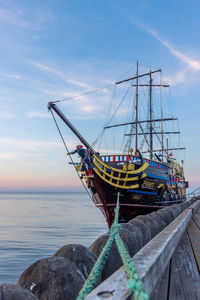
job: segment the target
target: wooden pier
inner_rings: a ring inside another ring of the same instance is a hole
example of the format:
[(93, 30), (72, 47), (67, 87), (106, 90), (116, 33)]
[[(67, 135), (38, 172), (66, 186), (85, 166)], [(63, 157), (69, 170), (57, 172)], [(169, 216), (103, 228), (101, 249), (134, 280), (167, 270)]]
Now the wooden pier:
[[(150, 300), (200, 300), (200, 200), (196, 200), (192, 205), (187, 208), (170, 224), (165, 228), (143, 247), (133, 258), (138, 271)], [(107, 299), (114, 300), (134, 299), (134, 296), (128, 297), (128, 291), (126, 287), (127, 278), (123, 267), (122, 267), (102, 283), (85, 298), (85, 300), (94, 300)]]

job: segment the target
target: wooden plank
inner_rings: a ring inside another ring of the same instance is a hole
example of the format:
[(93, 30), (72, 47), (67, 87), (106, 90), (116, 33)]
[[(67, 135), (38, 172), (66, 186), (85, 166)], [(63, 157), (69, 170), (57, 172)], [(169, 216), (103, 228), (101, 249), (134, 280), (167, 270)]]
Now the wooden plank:
[(193, 252), (197, 265), (199, 271), (200, 273), (200, 230), (196, 223), (195, 221), (194, 223), (194, 218), (192, 218), (188, 226), (187, 231), (189, 237)]
[[(200, 200), (198, 200), (188, 208), (183, 211), (174, 221), (161, 232), (157, 235), (136, 254), (133, 259), (137, 267), (140, 277), (144, 283), (145, 291), (150, 295), (166, 268), (182, 236), (185, 231), (193, 213), (197, 210), (196, 209), (200, 204)], [(129, 292), (126, 286), (127, 279), (124, 267), (122, 267), (117, 271), (113, 275), (103, 282), (86, 297), (85, 300), (98, 300), (108, 298), (111, 300), (123, 300), (128, 299)], [(187, 300), (193, 300), (190, 296)], [(130, 299), (134, 299), (133, 295)], [(170, 300), (176, 300), (175, 298)]]
[(149, 300), (168, 300), (168, 285), (169, 277), (170, 267), (170, 263), (169, 263), (161, 277), (157, 283), (151, 295), (150, 296)]
[(144, 247), (134, 256), (134, 260), (143, 281), (146, 292), (150, 295), (154, 288), (157, 282), (162, 275), (172, 256), (182, 236), (185, 231), (190, 220), (192, 215), (192, 209), (186, 209), (170, 224), (161, 232), (153, 239)]
[(200, 206), (196, 211), (193, 217), (194, 221), (200, 230)]
[[(158, 234), (148, 243), (133, 257), (133, 261), (134, 261), (139, 273), (140, 277), (144, 284), (146, 292), (150, 295), (152, 292), (158, 281), (161, 277), (171, 258), (177, 246), (180, 239), (185, 231), (190, 220), (192, 215), (192, 209), (186, 209), (170, 224), (161, 232)], [(129, 292), (126, 286), (127, 278), (123, 267), (117, 271), (110, 277), (101, 284), (86, 297), (85, 300), (100, 300), (99, 295), (102, 295), (102, 293), (109, 294), (109, 300), (117, 300), (127, 299)]]
[(188, 235), (189, 234), (185, 233), (178, 246), (172, 258), (171, 263), (170, 273), (169, 292), (169, 300), (186, 300), (190, 299), (195, 300), (200, 300), (200, 275), (194, 258), (193, 253), (189, 239)]

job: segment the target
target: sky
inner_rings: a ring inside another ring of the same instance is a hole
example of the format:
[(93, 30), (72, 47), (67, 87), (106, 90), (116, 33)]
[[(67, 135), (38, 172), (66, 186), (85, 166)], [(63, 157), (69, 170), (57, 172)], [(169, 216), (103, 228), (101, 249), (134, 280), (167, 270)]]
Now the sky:
[[(70, 165), (66, 152), (47, 106), (49, 101), (65, 99), (99, 89), (96, 93), (87, 94), (82, 97), (60, 102), (59, 106), (84, 137), (92, 144), (104, 125), (112, 96), (113, 83), (129, 74), (135, 75), (136, 61), (139, 61), (140, 70), (162, 68), (165, 83), (170, 83), (170, 96), (179, 121), (179, 126), (182, 133), (181, 142), (186, 149), (184, 156), (185, 176), (189, 181), (191, 190), (200, 186), (199, 160), (200, 138), (199, 140), (200, 118), (200, 37), (199, 33), (200, 23), (199, 13), (200, 7), (199, 1), (164, 1), (90, 0), (81, 1), (53, 0), (30, 1), (20, 0), (0, 1), (0, 145), (0, 191), (62, 191), (82, 188), (76, 173)], [(69, 150), (73, 150), (78, 140), (60, 123)]]

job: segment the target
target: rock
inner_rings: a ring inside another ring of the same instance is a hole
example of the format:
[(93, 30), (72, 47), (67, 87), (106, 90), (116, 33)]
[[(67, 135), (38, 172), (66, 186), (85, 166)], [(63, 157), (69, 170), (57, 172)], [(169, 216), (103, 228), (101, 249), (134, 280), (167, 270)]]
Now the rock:
[(168, 211), (164, 208), (159, 210), (158, 209), (157, 213), (162, 219), (166, 224), (166, 226), (170, 224), (172, 220), (172, 218)]
[(178, 216), (180, 214), (180, 210), (177, 206), (173, 205), (169, 207), (168, 210), (171, 214), (173, 216), (173, 220), (175, 220)]
[(136, 219), (143, 221), (148, 227), (150, 229), (151, 235), (151, 239), (158, 233), (160, 232), (161, 228), (159, 225), (159, 223), (154, 219), (152, 215), (151, 216), (147, 215), (139, 215), (141, 216), (137, 216)]
[(182, 210), (179, 204), (174, 204), (176, 205), (171, 206), (171, 208), (176, 209), (179, 213), (179, 215), (182, 211)]
[(182, 213), (184, 209), (182, 205), (181, 207), (181, 203), (177, 204), (179, 207), (181, 211)]
[(170, 224), (173, 220), (174, 222), (175, 217), (174, 216), (173, 210), (173, 206), (169, 206), (163, 209), (167, 212), (168, 212), (171, 217)]
[[(109, 277), (111, 275), (118, 269), (122, 266), (122, 261), (119, 252), (115, 243), (114, 243), (111, 249), (109, 254), (105, 265), (103, 270), (101, 274), (101, 277), (102, 281)], [(109, 237), (109, 234), (104, 234), (95, 240), (89, 248), (89, 250), (93, 253), (98, 257), (99, 256)], [(126, 244), (125, 243), (125, 247), (128, 248)]]
[(145, 215), (137, 215), (139, 216), (135, 217), (135, 219), (143, 221), (145, 223), (147, 219), (147, 216)]
[(133, 230), (133, 226), (131, 224), (127, 223), (121, 223), (120, 226), (121, 224), (121, 228), (125, 228), (129, 230), (131, 233)]
[(17, 285), (21, 286), (30, 290), (41, 300), (47, 300), (51, 299), (56, 300), (64, 300), (62, 299), (71, 300), (76, 299), (79, 291), (84, 283), (84, 279), (82, 273), (76, 268), (74, 264), (67, 259), (63, 257), (55, 257), (51, 258), (47, 258), (37, 261), (24, 271), (18, 280)]
[(95, 255), (85, 247), (83, 245), (77, 244), (70, 244), (62, 247), (55, 253), (53, 257), (64, 257), (68, 259), (80, 270), (83, 275), (86, 280), (88, 276), (93, 267), (95, 262), (97, 258), (96, 255)]
[(120, 236), (123, 241), (127, 246), (128, 247), (128, 251), (131, 257), (140, 249), (138, 243), (136, 233), (134, 231), (130, 232), (129, 230), (125, 228), (121, 228), (120, 232)]
[(152, 238), (159, 233), (162, 229), (162, 225), (159, 221), (159, 218), (156, 218), (152, 216), (150, 216), (149, 215), (148, 220), (150, 223), (150, 229)]
[(135, 226), (130, 223), (125, 223), (121, 224), (122, 228), (124, 228), (128, 229), (132, 234), (132, 232), (136, 235), (137, 247), (138, 250), (136, 251), (138, 251), (142, 248), (143, 244), (143, 237), (141, 231)]
[[(162, 210), (169, 214), (170, 218), (170, 224), (174, 219), (173, 214), (171, 210), (170, 206), (168, 206), (162, 209)], [(172, 207), (172, 206), (171, 205), (171, 207)]]
[(11, 284), (1, 284), (0, 287), (0, 300), (39, 300), (32, 292), (22, 287)]
[(187, 200), (187, 202), (190, 204), (187, 206), (191, 206), (196, 200), (192, 199), (191, 200)]
[(181, 203), (180, 205), (184, 211), (188, 206), (188, 203), (186, 202)]
[(138, 219), (135, 218), (131, 220), (127, 223), (130, 223), (131, 224), (140, 230), (143, 238), (143, 246), (150, 241), (151, 237), (151, 233), (150, 230), (146, 224), (142, 221)]
[(153, 218), (159, 225), (159, 232), (163, 230), (167, 225), (166, 221), (165, 223), (164, 221), (158, 213), (157, 215), (157, 211), (155, 212), (153, 212), (148, 215), (148, 216)]
[(186, 204), (186, 208), (187, 208), (192, 204), (190, 203), (192, 202), (188, 201), (183, 202)]

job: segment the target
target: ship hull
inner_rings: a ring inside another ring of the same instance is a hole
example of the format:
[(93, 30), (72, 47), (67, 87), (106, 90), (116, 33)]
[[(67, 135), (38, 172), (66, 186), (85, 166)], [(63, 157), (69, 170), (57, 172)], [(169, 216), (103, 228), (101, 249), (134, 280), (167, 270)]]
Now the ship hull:
[[(170, 184), (169, 179), (169, 171), (166, 165), (147, 160), (143, 160), (141, 165), (135, 166), (134, 174), (129, 171), (129, 178), (126, 172), (117, 174), (111, 163), (104, 165), (99, 159), (94, 165), (94, 173), (93, 178), (85, 177), (89, 189), (91, 190), (93, 201), (97, 207), (101, 210), (109, 226), (111, 226), (114, 219), (114, 209), (116, 206), (117, 194), (120, 193), (119, 200), (120, 204), (119, 221), (122, 222), (126, 222), (141, 214), (147, 214), (157, 210), (165, 206), (184, 201), (184, 195), (180, 196), (180, 194), (174, 192), (173, 197), (171, 197), (172, 193), (168, 193)], [(120, 169), (119, 172), (123, 172)]]
[[(93, 201), (96, 207), (100, 209), (106, 219), (106, 221), (110, 227), (114, 219), (114, 209), (116, 206), (117, 194), (120, 193), (119, 199), (120, 203), (119, 222), (127, 222), (132, 219), (138, 215), (152, 213), (150, 212), (155, 211), (165, 206), (171, 205), (180, 202), (184, 201), (184, 197), (175, 199), (170, 199), (168, 200), (164, 199), (164, 192), (157, 188), (152, 193), (152, 190), (144, 189), (140, 188), (136, 190), (125, 190), (118, 188), (112, 187), (107, 183), (106, 183), (100, 178), (97, 175), (93, 178), (89, 180), (88, 186), (92, 193)], [(142, 183), (143, 179), (141, 182), (142, 187)]]

